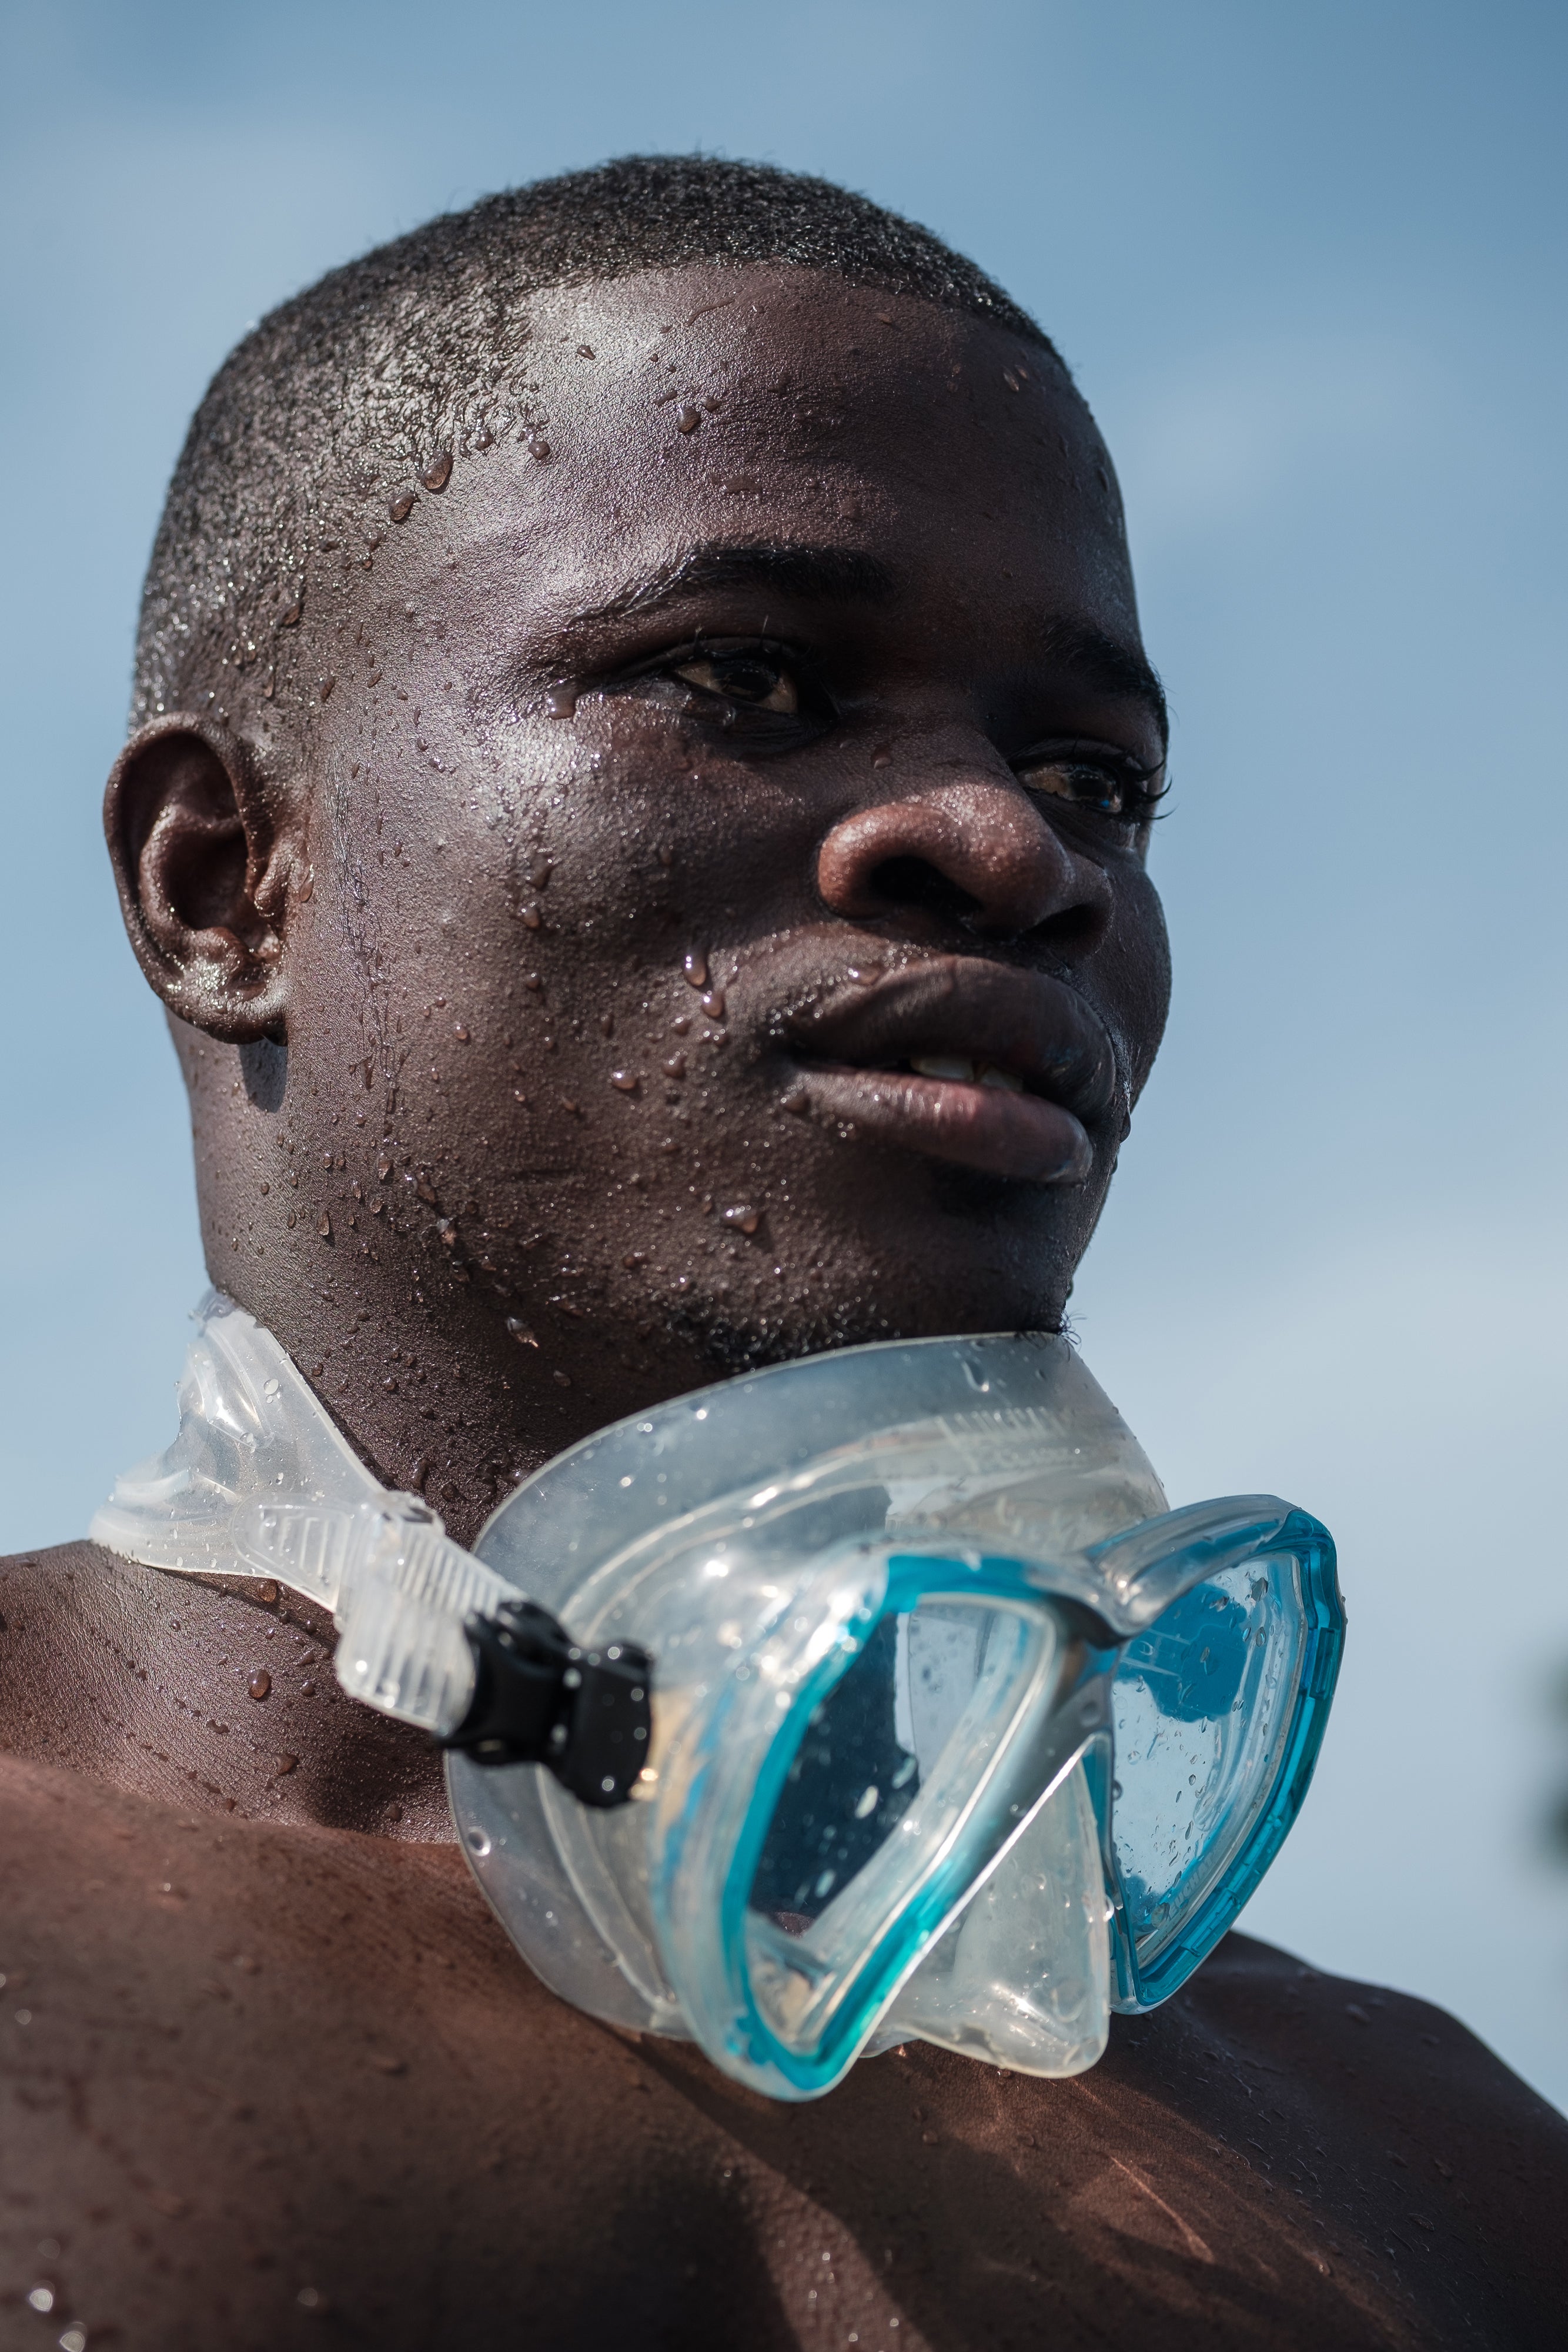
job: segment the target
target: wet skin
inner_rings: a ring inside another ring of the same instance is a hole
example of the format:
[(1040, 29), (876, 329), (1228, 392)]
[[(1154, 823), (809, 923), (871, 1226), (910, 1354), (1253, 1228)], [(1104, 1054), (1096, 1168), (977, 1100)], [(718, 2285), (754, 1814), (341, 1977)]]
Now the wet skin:
[[(192, 1092), (205, 1244), (214, 1278), (272, 1327), (382, 1476), (426, 1492), (465, 1540), (516, 1476), (591, 1427), (740, 1364), (852, 1339), (1057, 1323), (1161, 1033), (1167, 982), (1163, 925), (1143, 863), (1164, 738), (1141, 647), (1110, 465), (1088, 416), (1037, 352), (976, 322), (800, 272), (694, 270), (540, 298), (533, 311), (531, 432), (373, 488), (359, 539), (312, 559), (301, 615), (131, 743), (110, 784), (108, 824), (133, 943), (171, 1012)], [(1452, 2023), (1240, 1944), (1079, 2083), (1040, 2085), (926, 2050), (869, 2063), (819, 2106), (781, 2110), (735, 2090), (687, 2050), (616, 2036), (553, 2001), (509, 1949), (458, 1864), (429, 1747), (340, 1697), (324, 1659), (331, 1630), (290, 1599), (132, 1569), (85, 1546), (0, 1568), (0, 1853), (5, 1860), (0, 2249), (5, 2311), (39, 2278), (104, 2341), (277, 2347), (327, 2325), (382, 2347), (468, 2342), (916, 2346), (1548, 2343), (1564, 2135), (1548, 2111)]]

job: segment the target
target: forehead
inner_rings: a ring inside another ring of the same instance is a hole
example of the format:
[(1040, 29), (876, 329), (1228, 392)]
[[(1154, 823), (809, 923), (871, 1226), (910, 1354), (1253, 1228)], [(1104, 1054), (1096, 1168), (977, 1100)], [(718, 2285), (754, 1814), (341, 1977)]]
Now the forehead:
[(547, 290), (530, 305), (529, 337), (514, 375), (523, 427), (457, 466), (442, 496), (418, 499), (407, 555), (427, 554), (432, 578), (457, 554), (489, 547), (509, 570), (520, 556), (540, 604), (565, 609), (655, 576), (692, 548), (782, 541), (877, 551), (891, 571), (940, 572), (958, 595), (992, 593), (1005, 576), (1023, 593), (1127, 636), (1137, 629), (1119, 501), (1108, 457), (1085, 407), (1046, 350), (969, 315), (800, 268), (702, 267)]

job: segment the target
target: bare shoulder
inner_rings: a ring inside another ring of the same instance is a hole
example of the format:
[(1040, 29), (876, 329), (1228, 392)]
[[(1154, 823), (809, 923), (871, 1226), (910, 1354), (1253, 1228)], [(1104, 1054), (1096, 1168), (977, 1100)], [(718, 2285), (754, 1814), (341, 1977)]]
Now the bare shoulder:
[(1228, 2183), (1238, 2206), (1274, 2216), (1281, 2242), (1299, 2244), (1393, 2327), (1414, 2327), (1416, 2342), (1546, 2346), (1560, 2341), (1564, 2295), (1559, 2217), (1568, 2207), (1568, 2122), (1450, 2015), (1417, 1999), (1316, 1970), (1264, 1944), (1232, 1934), (1175, 2000), (1146, 2019), (1124, 2021), (1099, 2075), (1105, 2088), (1142, 2108), (1154, 2101), (1171, 2120), (1166, 2134), (1173, 2166), (1187, 2168), (1177, 2147), (1207, 2149), (1215, 2188)]
[[(638, 2047), (558, 2003), (529, 1976), (491, 1919), (455, 1849), (180, 1811), (34, 1762), (0, 1759), (0, 2308), (42, 2285), (96, 2343), (175, 2352), (215, 2342), (273, 2352), (331, 2307), (361, 2340), (409, 2350), (534, 2320), (551, 2347), (639, 2341), (640, 2314), (654, 2312), (674, 2342), (717, 2343), (695, 2302), (696, 2257), (719, 2184), (713, 2139), (642, 2064)], [(729, 2234), (743, 2270), (750, 2260), (745, 2239)]]

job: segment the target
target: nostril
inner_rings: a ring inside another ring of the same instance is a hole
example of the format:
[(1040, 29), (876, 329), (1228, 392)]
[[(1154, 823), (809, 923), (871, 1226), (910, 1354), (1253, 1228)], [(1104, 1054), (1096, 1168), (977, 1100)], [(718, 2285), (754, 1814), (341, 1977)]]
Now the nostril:
[(956, 922), (969, 920), (980, 912), (980, 901), (957, 885), (937, 866), (918, 856), (902, 856), (883, 861), (867, 877), (868, 894), (888, 908), (915, 908)]

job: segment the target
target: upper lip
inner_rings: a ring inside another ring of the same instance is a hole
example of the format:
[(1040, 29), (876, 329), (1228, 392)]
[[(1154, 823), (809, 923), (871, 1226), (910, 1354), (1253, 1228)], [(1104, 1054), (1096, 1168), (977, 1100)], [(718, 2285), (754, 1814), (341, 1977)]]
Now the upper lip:
[(1076, 991), (1059, 979), (970, 957), (937, 956), (889, 972), (867, 985), (849, 983), (819, 1011), (789, 1021), (788, 1040), (800, 1060), (888, 1070), (922, 1057), (950, 1055), (1012, 1073), (1030, 1091), (1069, 1109), (1087, 1127), (1103, 1121), (1122, 1097), (1115, 1051), (1104, 1027)]

